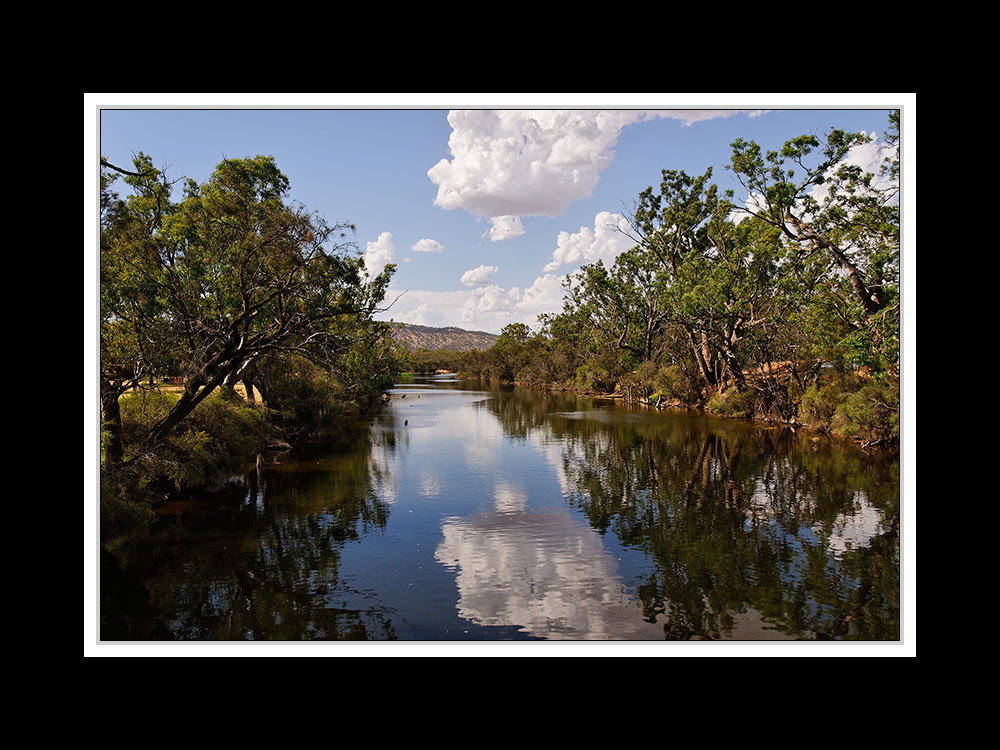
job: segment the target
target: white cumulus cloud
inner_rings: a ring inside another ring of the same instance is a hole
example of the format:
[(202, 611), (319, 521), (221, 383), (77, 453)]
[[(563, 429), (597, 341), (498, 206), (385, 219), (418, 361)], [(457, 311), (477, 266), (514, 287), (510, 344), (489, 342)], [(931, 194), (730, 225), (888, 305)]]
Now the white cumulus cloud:
[(516, 304), (517, 314), (522, 317), (529, 315), (535, 318), (540, 314), (561, 311), (563, 304), (564, 289), (562, 285), (564, 276), (547, 273), (536, 278), (532, 285), (522, 292)]
[(473, 287), (482, 287), (490, 284), (490, 276), (500, 270), (497, 266), (480, 265), (476, 268), (468, 270), (461, 276), (461, 283), (466, 286)]
[(428, 176), (438, 187), (435, 205), (448, 209), (461, 208), (474, 215), (498, 220), (489, 234), (495, 240), (516, 236), (510, 232), (516, 218), (526, 216), (554, 217), (563, 214), (571, 203), (591, 196), (601, 173), (612, 161), (614, 148), (623, 127), (648, 118), (669, 117), (682, 120), (687, 124), (700, 120), (731, 115), (734, 110), (454, 110), (447, 115), (452, 131), (449, 141), (450, 159), (444, 157), (428, 171)]
[(374, 277), (383, 270), (386, 265), (396, 261), (396, 252), (391, 232), (382, 232), (375, 241), (367, 241), (364, 259), (367, 273), (370, 277)]
[(416, 252), (435, 253), (439, 253), (444, 250), (444, 246), (439, 242), (435, 240), (427, 238), (423, 238), (412, 245), (410, 249)]
[(490, 218), (491, 228), (487, 234), (492, 241), (500, 241), (516, 237), (524, 234), (523, 226), (520, 218), (515, 216), (499, 216)]
[(457, 326), (471, 330), (480, 330), (499, 333), (506, 324), (517, 322), (536, 328), (539, 314), (559, 312), (562, 308), (564, 290), (562, 286), (563, 276), (556, 274), (544, 274), (537, 277), (529, 287), (523, 289), (516, 286), (506, 289), (496, 284), (488, 283), (483, 286), (457, 291), (404, 290), (388, 290), (387, 299), (394, 300), (392, 307), (379, 315), (380, 319), (387, 319), (428, 326)]
[(609, 264), (621, 253), (633, 246), (635, 242), (625, 233), (629, 231), (628, 221), (621, 214), (604, 211), (597, 214), (594, 221), (594, 228), (580, 227), (580, 231), (575, 233), (561, 231), (557, 238), (557, 247), (550, 262), (544, 268), (544, 272), (552, 272), (564, 266), (574, 264), (593, 263), (600, 259)]

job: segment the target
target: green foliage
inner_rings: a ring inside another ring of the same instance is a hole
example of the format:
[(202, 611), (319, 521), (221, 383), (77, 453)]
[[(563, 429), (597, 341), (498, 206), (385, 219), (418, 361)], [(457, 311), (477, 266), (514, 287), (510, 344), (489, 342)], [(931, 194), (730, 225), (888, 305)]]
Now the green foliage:
[(335, 362), (327, 362), (320, 366), (342, 387), (342, 397), (362, 409), (370, 409), (384, 391), (393, 386), (402, 370), (404, 348), (393, 339), (389, 325), (383, 322), (364, 320), (350, 322), (353, 329), (352, 340), (345, 345)]
[(858, 391), (846, 397), (836, 410), (831, 421), (831, 432), (867, 444), (887, 443), (898, 440), (900, 427), (900, 402), (898, 381), (890, 378), (884, 378), (869, 382)]
[(801, 424), (811, 429), (818, 430), (827, 430), (837, 408), (846, 396), (842, 389), (836, 385), (822, 387), (815, 382), (805, 390), (801, 399), (798, 412), (798, 418)]
[(141, 154), (134, 162), (139, 177), (125, 177), (134, 194), (121, 201), (111, 191), (112, 179), (102, 182), (101, 285), (101, 335), (102, 394), (108, 415), (114, 399), (144, 376), (183, 376), (187, 388), (177, 401), (149, 428), (143, 450), (152, 450), (175, 430), (200, 402), (218, 388), (267, 369), (267, 360), (280, 352), (294, 352), (348, 379), (351, 391), (362, 391), (370, 382), (382, 382), (393, 366), (387, 326), (372, 321), (395, 267), (390, 265), (374, 279), (366, 277), (363, 260), (347, 237), (350, 224), (329, 225), (319, 216), (283, 201), (290, 184), (271, 156), (224, 160), (202, 186), (188, 181), (182, 201), (173, 203), (170, 182)]
[(150, 527), (154, 519), (150, 506), (143, 496), (137, 493), (131, 476), (118, 474), (114, 476), (102, 475), (99, 501), (100, 519), (99, 527), (100, 535), (103, 544), (145, 534)]
[(268, 405), (272, 413), (272, 420), (281, 428), (284, 435), (291, 439), (298, 437), (327, 437), (339, 427), (347, 417), (358, 414), (361, 406), (339, 380), (328, 371), (301, 357), (290, 356), (273, 362), (268, 374), (269, 380)]
[(610, 392), (621, 387), (636, 395), (695, 405), (729, 416), (831, 427), (864, 442), (894, 436), (891, 425), (899, 413), (891, 398), (859, 383), (832, 380), (829, 372), (865, 374), (888, 383), (899, 377), (899, 292), (898, 111), (890, 114), (883, 165), (868, 173), (849, 158), (856, 147), (869, 143), (872, 136), (835, 129), (824, 135), (805, 134), (769, 151), (742, 138), (733, 143), (730, 168), (747, 193), (739, 202), (711, 182), (711, 169), (698, 176), (664, 168), (658, 189), (651, 186), (640, 194), (629, 227), (636, 244), (609, 264), (599, 260), (566, 277), (563, 310), (543, 318), (541, 332), (531, 336), (526, 327), (509, 328), (492, 349), (464, 363), (470, 373), (503, 380), (572, 387), (587, 392)]
[[(172, 491), (219, 487), (262, 450), (275, 425), (287, 427), (291, 435), (324, 434), (346, 416), (371, 407), (400, 372), (399, 347), (393, 342), (388, 325), (373, 320), (395, 266), (370, 279), (349, 235), (351, 224), (328, 225), (323, 218), (285, 201), (290, 183), (271, 156), (223, 160), (203, 185), (187, 180), (180, 201), (173, 198), (173, 183), (140, 152), (131, 175), (102, 161), (100, 264), (101, 280), (102, 522), (111, 536), (143, 525), (149, 501)], [(238, 381), (261, 392), (271, 409), (248, 405), (231, 390)], [(183, 381), (183, 391), (168, 395), (148, 388), (165, 377)], [(121, 179), (131, 192), (123, 199), (113, 190)]]
[(706, 405), (706, 410), (711, 413), (720, 416), (746, 419), (753, 418), (757, 410), (756, 395), (753, 391), (746, 390), (741, 391), (734, 386), (713, 394), (709, 399)]
[[(207, 398), (193, 411), (182, 427), (170, 435), (153, 454), (145, 456), (135, 467), (129, 483), (140, 492), (167, 485), (177, 491), (203, 487), (219, 489), (228, 477), (242, 473), (257, 454), (263, 451), (271, 430), (264, 410), (249, 405), (239, 396), (226, 389)], [(122, 399), (122, 419), (126, 456), (136, 456), (142, 448), (143, 440), (150, 426), (172, 409), (178, 398), (174, 395), (152, 391), (130, 395)]]
[(153, 452), (142, 452), (143, 441), (151, 425), (168, 413), (177, 400), (177, 396), (154, 390), (129, 394), (121, 399), (121, 415), (124, 449), (127, 460), (113, 471), (101, 471), (100, 518), (102, 540), (106, 542), (144, 532), (152, 521), (150, 503), (175, 492), (199, 488), (220, 489), (229, 477), (242, 474), (258, 453), (262, 452), (272, 431), (264, 410), (249, 405), (239, 396), (225, 390), (207, 398), (193, 411), (188, 420)]
[(865, 318), (859, 326), (849, 331), (839, 343), (844, 353), (844, 360), (850, 367), (865, 368), (877, 377), (887, 376), (898, 377), (899, 373), (900, 338), (900, 325), (898, 292), (892, 290), (890, 304), (874, 315)]
[(419, 348), (410, 350), (404, 350), (400, 355), (400, 366), (404, 372), (423, 373), (433, 373), (439, 370), (445, 370), (453, 372), (459, 369), (465, 353), (450, 349), (441, 349), (433, 350), (425, 348)]
[(529, 344), (531, 337), (531, 332), (527, 325), (519, 323), (513, 323), (506, 326), (501, 330), (501, 334), (491, 350), (495, 358), (497, 371), (500, 380), (508, 382), (516, 382), (519, 378), (522, 368), (531, 360), (532, 348)]
[(615, 390), (619, 381), (619, 377), (614, 370), (610, 369), (607, 364), (599, 361), (591, 361), (581, 364), (577, 369), (575, 375), (575, 385), (577, 389), (586, 393), (609, 393)]
[(781, 150), (761, 155), (760, 145), (740, 139), (734, 142), (730, 168), (751, 197), (755, 207), (749, 210), (758, 219), (780, 229), (789, 239), (814, 253), (822, 255), (849, 283), (852, 302), (860, 307), (863, 316), (873, 316), (888, 307), (899, 276), (899, 250), (898, 111), (889, 113), (889, 134), (886, 139), (887, 155), (878, 173), (867, 172), (847, 158), (853, 149), (872, 141), (867, 134), (832, 130), (822, 139), (809, 135), (790, 140)]
[(680, 367), (676, 365), (658, 368), (653, 383), (654, 393), (658, 394), (668, 402), (676, 402), (685, 406), (695, 406), (701, 403), (702, 397), (695, 381)]

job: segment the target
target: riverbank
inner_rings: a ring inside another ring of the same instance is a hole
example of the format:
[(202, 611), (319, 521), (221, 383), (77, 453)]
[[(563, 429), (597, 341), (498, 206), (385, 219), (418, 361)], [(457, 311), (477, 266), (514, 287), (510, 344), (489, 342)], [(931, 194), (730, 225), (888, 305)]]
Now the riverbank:
[[(697, 403), (627, 385), (610, 392), (600, 392), (566, 385), (516, 381), (497, 381), (511, 386), (574, 394), (581, 397), (607, 399), (656, 410), (673, 409), (721, 418), (741, 420), (763, 425), (785, 427), (848, 440), (865, 448), (898, 445), (900, 438), (900, 401), (898, 380), (885, 378), (876, 379), (862, 373), (849, 373), (805, 388), (797, 397), (791, 390), (739, 390), (735, 386), (709, 395), (701, 394)], [(492, 381), (470, 377), (483, 383)], [(464, 378), (460, 371), (456, 377)]]

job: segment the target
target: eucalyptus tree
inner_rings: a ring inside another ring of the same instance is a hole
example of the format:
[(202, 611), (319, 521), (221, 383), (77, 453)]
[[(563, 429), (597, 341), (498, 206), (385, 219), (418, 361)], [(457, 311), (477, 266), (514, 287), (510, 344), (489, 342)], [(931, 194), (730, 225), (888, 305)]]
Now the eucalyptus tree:
[(773, 334), (773, 324), (778, 320), (783, 291), (778, 279), (784, 267), (784, 249), (778, 235), (759, 223), (734, 221), (731, 192), (723, 192), (711, 181), (711, 168), (696, 177), (677, 170), (663, 170), (659, 192), (650, 187), (641, 193), (631, 222), (638, 242), (636, 251), (644, 254), (655, 264), (663, 324), (673, 326), (686, 342), (687, 353), (696, 364), (702, 381), (709, 390), (721, 389), (732, 383), (744, 388), (744, 369), (748, 361), (747, 342)]
[(184, 389), (175, 406), (152, 427), (139, 453), (149, 451), (165, 439), (198, 404), (219, 387), (236, 382), (268, 356), (297, 354), (330, 369), (344, 371), (343, 357), (354, 347), (371, 344), (373, 336), (387, 335), (370, 318), (383, 300), (394, 266), (369, 279), (348, 235), (350, 224), (328, 224), (322, 217), (286, 201), (289, 183), (271, 156), (223, 160), (204, 184), (186, 182), (183, 200), (172, 203), (170, 182), (142, 153), (135, 158), (135, 172), (124, 176), (134, 193), (123, 200), (112, 194), (107, 183), (102, 198), (101, 257), (102, 344), (101, 359), (104, 402), (109, 408), (116, 384), (136, 383), (142, 375), (174, 375), (183, 378)]
[[(122, 459), (119, 399), (124, 393), (160, 373), (170, 371), (172, 347), (164, 345), (167, 320), (161, 298), (160, 286), (153, 268), (158, 262), (159, 251), (155, 238), (166, 214), (176, 207), (171, 201), (172, 185), (159, 170), (154, 169), (149, 158), (140, 153), (134, 160), (136, 172), (112, 165), (102, 159), (100, 205), (100, 393), (104, 424), (109, 440), (106, 450), (111, 462)], [(122, 177), (134, 193), (126, 200), (120, 200), (114, 189), (116, 181)]]
[(821, 138), (809, 133), (787, 141), (780, 150), (764, 151), (756, 142), (739, 139), (733, 142), (730, 168), (747, 193), (745, 212), (777, 228), (789, 240), (823, 259), (846, 288), (838, 293), (853, 333), (843, 344), (857, 350), (855, 358), (892, 369), (898, 365), (900, 229), (899, 176), (899, 111), (891, 111), (878, 167), (863, 166), (855, 157), (857, 150), (874, 142), (871, 135), (834, 129)]
[(710, 182), (712, 171), (710, 167), (703, 175), (691, 176), (683, 171), (663, 169), (658, 193), (651, 185), (640, 194), (631, 222), (637, 242), (637, 252), (643, 253), (656, 266), (657, 288), (662, 294), (663, 318), (681, 330), (703, 381), (711, 390), (720, 387), (725, 379), (727, 367), (725, 349), (713, 331), (717, 314), (713, 299), (726, 290), (723, 284), (713, 284), (708, 275), (719, 256), (718, 248), (727, 232), (726, 226), (731, 209), (728, 194), (721, 194), (717, 186)]
[(582, 269), (581, 281), (585, 288), (591, 313), (605, 334), (613, 340), (616, 348), (629, 352), (640, 362), (651, 361), (658, 355), (663, 331), (668, 319), (664, 279), (653, 258), (638, 246), (620, 254), (609, 269), (600, 261)]
[(661, 366), (676, 366), (688, 373), (693, 369), (708, 393), (735, 385), (741, 390), (761, 384), (759, 378), (748, 384), (746, 373), (778, 360), (796, 360), (798, 347), (788, 340), (788, 325), (806, 306), (818, 272), (815, 263), (771, 225), (753, 217), (747, 219), (735, 214), (731, 192), (724, 193), (712, 182), (710, 169), (694, 177), (682, 171), (663, 170), (658, 191), (651, 186), (641, 193), (630, 221), (635, 246), (619, 255), (609, 267), (600, 262), (582, 268), (571, 285), (566, 310), (594, 330), (606, 350), (609, 346), (632, 357), (631, 367), (646, 372)]
[(564, 307), (560, 314), (546, 321), (545, 331), (557, 338), (560, 347), (568, 352), (572, 360), (576, 360), (574, 381), (576, 385), (587, 390), (603, 391), (615, 388), (621, 377), (642, 362), (647, 353), (647, 343), (652, 343), (643, 320), (643, 306), (640, 300), (649, 289), (633, 285), (634, 278), (629, 278), (637, 268), (629, 267), (629, 257), (617, 260), (610, 268), (601, 260), (582, 267), (565, 279)]

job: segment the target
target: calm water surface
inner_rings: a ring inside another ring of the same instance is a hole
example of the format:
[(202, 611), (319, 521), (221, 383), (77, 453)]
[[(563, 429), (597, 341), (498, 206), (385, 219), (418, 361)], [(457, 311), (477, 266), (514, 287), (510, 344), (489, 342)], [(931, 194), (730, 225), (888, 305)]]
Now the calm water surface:
[(286, 453), (209, 499), (164, 507), (151, 539), (117, 552), (125, 575), (102, 589), (103, 640), (545, 640), (723, 640), (826, 639), (894, 641), (900, 638), (899, 454), (867, 453), (787, 431), (678, 413), (659, 413), (610, 402), (521, 390), (489, 390), (441, 377), (398, 384), (381, 414), (349, 431), (338, 445)]

